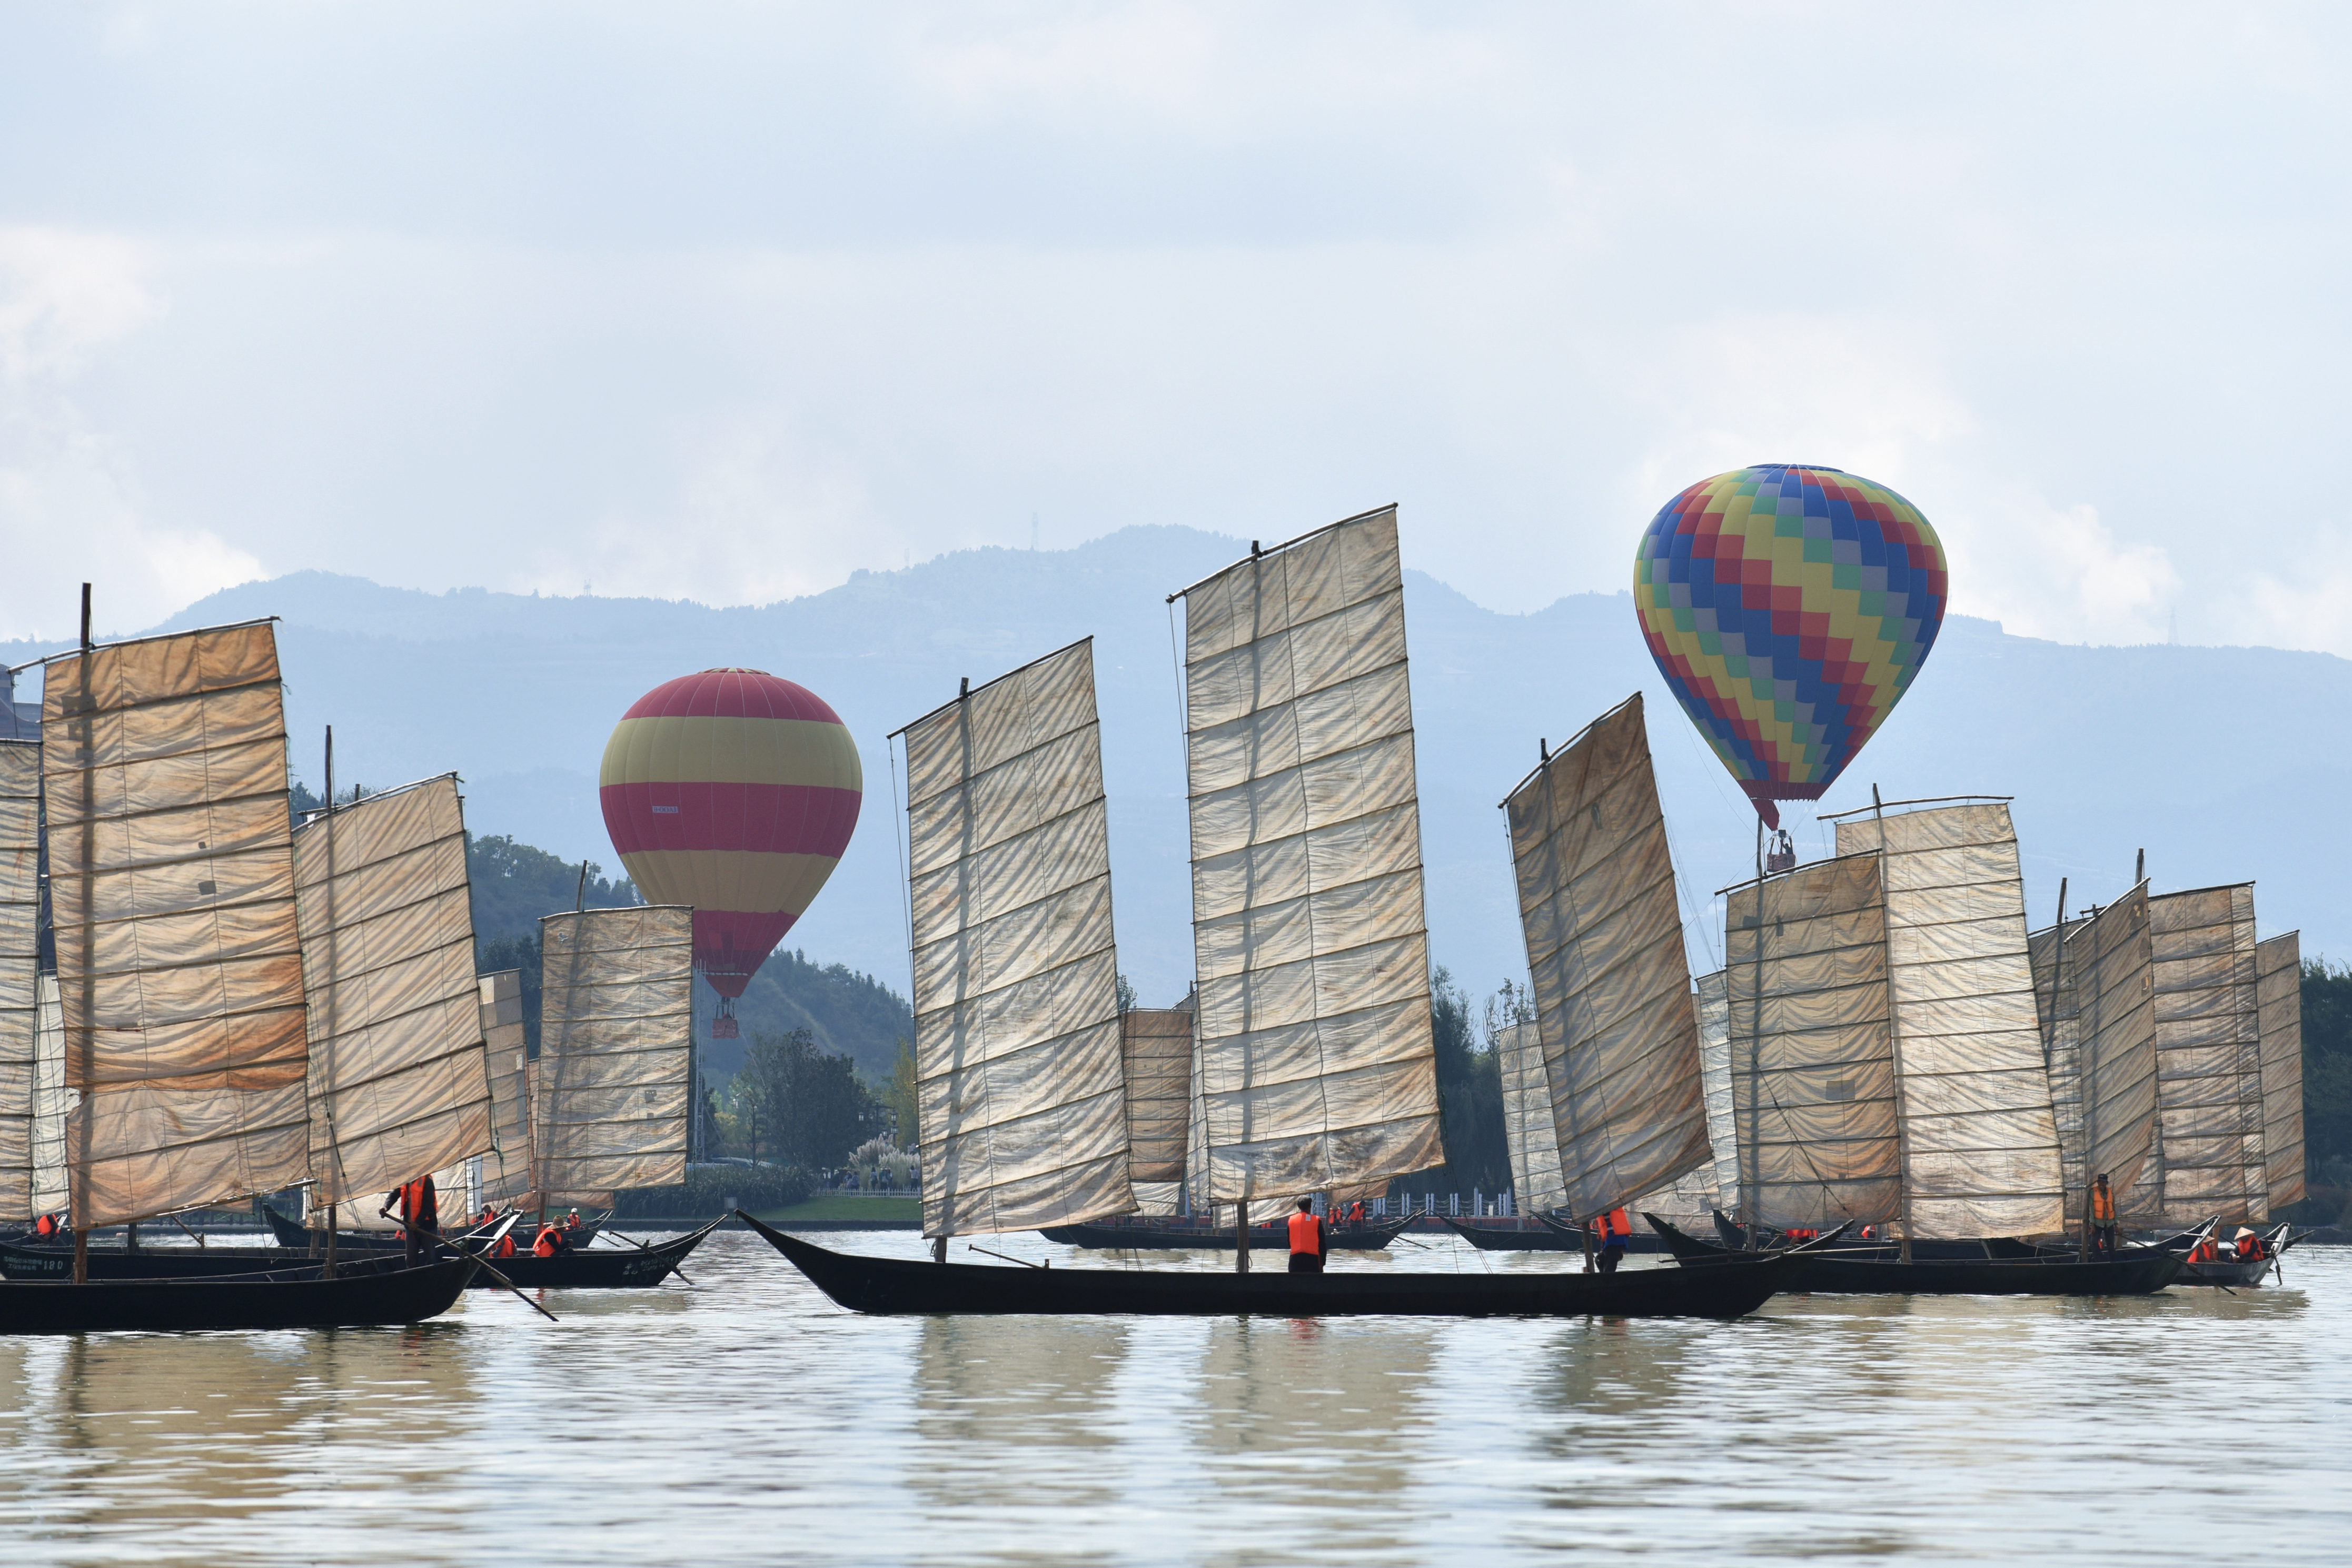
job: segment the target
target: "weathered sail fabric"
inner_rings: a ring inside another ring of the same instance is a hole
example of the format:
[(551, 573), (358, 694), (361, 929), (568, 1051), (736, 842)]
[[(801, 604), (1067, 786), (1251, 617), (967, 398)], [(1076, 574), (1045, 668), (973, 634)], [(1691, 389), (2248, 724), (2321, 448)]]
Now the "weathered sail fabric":
[(1201, 1058), (1194, 1089), (1203, 1162), (1192, 1172), (1196, 1203), (1245, 1201), (1361, 1186), (1433, 1166), (1443, 1160), (1431, 1016), (1412, 725), (1394, 508), (1351, 519), (1241, 563), (1185, 592), (1186, 726)]
[(2306, 1196), (2299, 933), (2290, 932), (2259, 943), (2257, 950), (2259, 1015), (2262, 1047), (2262, 1088), (2269, 1209), (2272, 1214)]
[(2252, 885), (2242, 884), (2152, 896), (2149, 906), (2154, 972), (2154, 1009), (2161, 1156), (2153, 1173), (2159, 1225), (2197, 1225), (2218, 1213), (2228, 1225), (2268, 1218), (2268, 1163), (2264, 1142), (2257, 959)]
[(2055, 1233), (2063, 1225), (2063, 1191), (2056, 1127), (2028, 952), (2021, 873), (2008, 807), (1998, 803), (1930, 807), (1840, 821), (1836, 839), (1841, 854), (1880, 849), (1886, 896), (1889, 993), (1904, 1129), (1906, 1223), (1914, 1237), (1959, 1238)]
[(1559, 1207), (1565, 1196), (1560, 1178), (1559, 1148), (1539, 1031), (1532, 1020), (1510, 1024), (1498, 1032), (1496, 1044), (1507, 1142), (1517, 1206), (1527, 1213)]
[(1717, 1206), (1729, 1208), (1738, 1203), (1739, 1191), (1738, 1131), (1733, 1099), (1730, 1016), (1727, 971), (1719, 971), (1699, 977), (1696, 983), (1696, 1012), (1708, 1135), (1713, 1159), (1713, 1179)]
[(1559, 1143), (1560, 1197), (1544, 1192), (1540, 1201), (1581, 1215), (1598, 1214), (1651, 1193), (1710, 1162), (1696, 1016), (1673, 868), (1646, 738), (1642, 699), (1637, 694), (1548, 759), (1506, 800), (1523, 931)]
[(37, 743), (0, 740), (0, 1221), (33, 1217), (33, 1138), (38, 978), (38, 889), (40, 750)]
[(1186, 1165), (1190, 1108), (1193, 1013), (1189, 1009), (1129, 1009), (1121, 1017), (1131, 1188), (1137, 1213), (1159, 1215), (1176, 1214)]
[[(372, 797), (310, 820), (295, 834), (296, 898), (301, 930), (310, 1042), (310, 1156), (315, 1204), (379, 1207), (388, 1190), (431, 1172), (438, 1175), (491, 1144), (489, 1079), (481, 1021), (461, 804), (453, 774)], [(442, 1194), (454, 1217), (465, 1196), (461, 1173), (457, 1192)]]
[(2088, 922), (2079, 919), (2029, 932), (2028, 946), (2037, 1012), (2060, 1150), (2063, 1189), (2067, 1195), (2065, 1213), (2070, 1218), (2080, 1217), (2079, 1196), (2083, 1184), (2084, 1132), (2077, 969), (2074, 956), (2064, 950), (2068, 939)]
[(671, 1185), (686, 1179), (692, 1020), (692, 909), (663, 904), (553, 914), (541, 919), (542, 982), (541, 1042), (532, 1101), (538, 1193), (548, 1202), (578, 1201), (615, 1189)]
[(68, 1086), (84, 1092), (68, 1124), (75, 1226), (86, 1228), (283, 1188), (307, 1174), (306, 1039), (279, 672), (271, 626), (261, 624), (183, 634), (82, 651), (49, 664), (43, 698), (45, 791), (50, 849), (51, 897)]
[(509, 970), (478, 976), (478, 1019), (485, 1044), (489, 1079), (492, 1144), (482, 1163), (482, 1202), (504, 1208), (522, 1205), (531, 1193), (534, 1170), (530, 1110), (530, 1080), (521, 972)]
[(1885, 898), (1875, 853), (1830, 859), (1729, 890), (1727, 899), (1727, 1005), (1740, 1217), (1764, 1226), (1832, 1227), (1845, 1222), (1885, 1223), (1902, 1206), (1895, 1079), (1888, 1014)]
[(1078, 643), (976, 689), (907, 728), (916, 1067), (925, 1233), (933, 1237), (1031, 1229), (1133, 1210), (1105, 805), (1090, 641)]
[(62, 1007), (56, 974), (42, 973), (37, 983), (37, 1019), (31, 1127), (32, 1213), (64, 1214), (69, 1205), (67, 1158), (68, 1121), (80, 1094), (67, 1085)]
[(2105, 1173), (2116, 1200), (2118, 1217), (2124, 1224), (2156, 1223), (2155, 1215), (2137, 1212), (2130, 1194), (2147, 1162), (2153, 1137), (2157, 1098), (2153, 962), (2147, 889), (2144, 883), (2075, 928), (2066, 941), (2065, 962), (2073, 975), (2079, 1073), (2077, 1142), (2069, 1150), (2067, 1214), (2079, 1221), (2085, 1212), (2085, 1181)]

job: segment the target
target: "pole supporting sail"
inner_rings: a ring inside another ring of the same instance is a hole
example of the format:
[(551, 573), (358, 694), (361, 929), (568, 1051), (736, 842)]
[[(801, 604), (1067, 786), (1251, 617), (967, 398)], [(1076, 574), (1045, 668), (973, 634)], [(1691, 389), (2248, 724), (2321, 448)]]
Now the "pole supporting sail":
[(2301, 991), (2299, 933), (2291, 931), (2258, 943), (2258, 1000), (2262, 1051), (2261, 1075), (2269, 1213), (2273, 1215), (2306, 1195)]
[(1840, 854), (1878, 850), (1885, 890), (1890, 1016), (1901, 1097), (1907, 1235), (1923, 1238), (1968, 1238), (2057, 1233), (2065, 1220), (2058, 1134), (2030, 958), (2020, 864), (2008, 805), (1995, 800), (1848, 816), (1836, 824)]
[(905, 729), (916, 1068), (925, 1234), (935, 1238), (1075, 1223), (1134, 1209), (1110, 890), (1108, 828), (1090, 638), (963, 694)]
[(653, 905), (570, 911), (541, 917), (541, 1049), (536, 1066), (531, 1120), (537, 1140), (535, 1190), (542, 1202), (608, 1203), (615, 1189), (677, 1185), (686, 1175), (693, 997), (693, 910), (682, 905)]
[[(455, 775), (443, 775), (318, 815), (295, 833), (296, 902), (301, 927), (310, 1037), (310, 1157), (318, 1205), (350, 1205), (433, 1172), (436, 1175), (490, 1145), (488, 1070), (481, 1023), (462, 810)], [(453, 1217), (464, 1196), (463, 1186), (449, 1195)]]
[(2161, 1159), (2153, 1172), (2158, 1223), (2168, 1226), (2199, 1224), (2217, 1214), (2231, 1225), (2268, 1218), (2269, 1172), (2264, 1139), (2257, 948), (2252, 883), (2154, 895), (2149, 900)]
[(1549, 756), (1507, 799), (1519, 907), (1558, 1148), (1559, 1183), (1530, 1192), (1531, 1205), (1588, 1215), (1605, 1212), (1711, 1163), (1696, 1022), (1675, 877), (1646, 737), (1643, 700), (1638, 693)]
[(1393, 506), (1359, 515), (1245, 559), (1184, 591), (1185, 712), (1200, 1050), (1194, 1079), (1196, 1161), (1189, 1173), (1196, 1205), (1278, 1198), (1380, 1183), (1442, 1162), (1402, 574)]
[(278, 662), (271, 626), (266, 622), (85, 649), (48, 663), (43, 699), (44, 775), (67, 1086), (83, 1094), (68, 1124), (73, 1222), (79, 1230), (279, 1189), (302, 1180), (308, 1168), (307, 1050)]
[(0, 1220), (28, 1220), (36, 1215), (34, 1140), (39, 994), (39, 863), (40, 748), (37, 742), (0, 739)]

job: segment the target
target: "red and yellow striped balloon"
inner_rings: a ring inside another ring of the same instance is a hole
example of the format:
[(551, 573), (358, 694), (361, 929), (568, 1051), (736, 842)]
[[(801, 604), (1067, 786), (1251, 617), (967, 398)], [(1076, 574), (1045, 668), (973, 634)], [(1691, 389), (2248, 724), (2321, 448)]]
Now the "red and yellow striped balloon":
[(648, 901), (693, 905), (696, 964), (720, 995), (735, 998), (828, 879), (854, 832), (862, 799), (862, 768), (854, 739), (827, 703), (794, 682), (749, 668), (718, 668), (667, 681), (631, 706), (608, 742), (601, 771), (601, 804), (611, 839), (640, 892)]

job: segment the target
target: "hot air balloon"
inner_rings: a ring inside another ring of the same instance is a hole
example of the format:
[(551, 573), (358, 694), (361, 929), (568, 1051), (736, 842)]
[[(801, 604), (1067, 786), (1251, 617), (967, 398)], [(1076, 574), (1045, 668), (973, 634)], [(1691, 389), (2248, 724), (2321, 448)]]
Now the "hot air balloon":
[(1867, 479), (1816, 465), (1763, 464), (1725, 473), (1690, 486), (1662, 508), (1641, 538), (1635, 563), (1634, 598), (1648, 647), (1675, 695), (1769, 826), (1778, 827), (1777, 800), (1817, 800), (1867, 742), (1914, 680), (1937, 634), (1947, 602), (1948, 576), (1943, 546), (1923, 514), (1900, 494)]
[(847, 845), (860, 812), (863, 783), (859, 755), (848, 730), (826, 703), (803, 687), (764, 672), (730, 667), (683, 677), (655, 688), (628, 710), (608, 741), (601, 770), (600, 803), (613, 844), (640, 891), (650, 900), (694, 907), (694, 963), (721, 997), (713, 1036), (737, 1037), (733, 1006), (761, 963), (824, 885)]

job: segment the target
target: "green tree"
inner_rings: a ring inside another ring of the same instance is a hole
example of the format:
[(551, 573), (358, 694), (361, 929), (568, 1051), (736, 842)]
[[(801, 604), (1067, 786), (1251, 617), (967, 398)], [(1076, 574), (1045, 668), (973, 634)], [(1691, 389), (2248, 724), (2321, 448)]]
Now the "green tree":
[(2323, 957), (2304, 961), (2301, 973), (2305, 1068), (2305, 1135), (2309, 1196), (2293, 1216), (2305, 1223), (2332, 1223), (2346, 1215), (2352, 1198), (2352, 965), (2332, 965)]
[(910, 1040), (903, 1037), (898, 1043), (898, 1051), (887, 1089), (887, 1100), (895, 1128), (896, 1140), (901, 1148), (913, 1149), (919, 1142), (916, 1062)]
[(1480, 1040), (1470, 998), (1442, 964), (1432, 976), (1431, 1010), (1445, 1163), (1436, 1170), (1398, 1179), (1391, 1192), (1499, 1192), (1510, 1183), (1507, 1146), (1505, 1138), (1498, 1057), (1490, 1039)]
[(807, 1030), (793, 1030), (782, 1035), (760, 1035), (750, 1045), (737, 1084), (749, 1112), (757, 1118), (761, 1158), (820, 1171), (839, 1165), (857, 1145), (883, 1128), (888, 1113), (858, 1079), (850, 1058), (821, 1052)]

